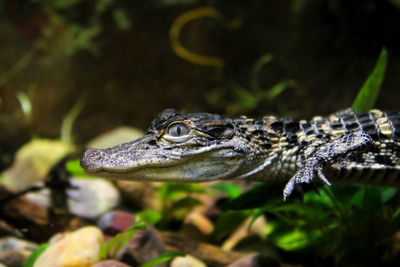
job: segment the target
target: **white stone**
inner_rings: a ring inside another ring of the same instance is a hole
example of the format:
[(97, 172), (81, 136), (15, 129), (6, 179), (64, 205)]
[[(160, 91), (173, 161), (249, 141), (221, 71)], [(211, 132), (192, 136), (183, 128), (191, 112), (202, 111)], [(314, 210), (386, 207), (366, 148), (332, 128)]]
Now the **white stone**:
[(100, 261), (99, 254), (100, 248), (104, 241), (103, 233), (96, 227), (92, 226), (86, 226), (71, 233), (67, 233), (60, 239), (51, 244), (38, 258), (35, 262), (34, 267), (88, 267)]

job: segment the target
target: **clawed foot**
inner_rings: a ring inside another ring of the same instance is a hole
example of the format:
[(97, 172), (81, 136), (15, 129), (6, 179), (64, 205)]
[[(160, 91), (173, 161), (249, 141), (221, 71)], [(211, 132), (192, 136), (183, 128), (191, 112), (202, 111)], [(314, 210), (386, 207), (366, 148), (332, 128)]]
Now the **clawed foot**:
[(321, 167), (314, 168), (310, 167), (305, 167), (301, 169), (300, 169), (287, 183), (283, 192), (284, 201), (286, 201), (286, 198), (290, 196), (294, 189), (301, 191), (302, 184), (309, 184), (312, 182), (315, 175), (315, 171), (317, 173), (319, 178), (326, 184), (331, 185), (323, 173)]
[(301, 186), (303, 184), (311, 184), (316, 173), (325, 184), (331, 185), (322, 171), (323, 166), (330, 165), (335, 162), (339, 161), (350, 153), (354, 152), (361, 151), (372, 143), (372, 137), (360, 130), (356, 131), (348, 131), (332, 141), (318, 147), (311, 157), (305, 159), (304, 165), (287, 183), (283, 192), (284, 200), (296, 189), (297, 191)]

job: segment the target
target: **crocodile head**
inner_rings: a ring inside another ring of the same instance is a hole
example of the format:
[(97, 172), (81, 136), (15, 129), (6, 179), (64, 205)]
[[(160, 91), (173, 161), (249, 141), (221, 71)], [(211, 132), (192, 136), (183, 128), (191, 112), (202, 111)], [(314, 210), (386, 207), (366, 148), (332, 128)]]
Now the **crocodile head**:
[(108, 149), (96, 149), (92, 148), (85, 151), (81, 158), (81, 165), (88, 174), (93, 175), (114, 178), (134, 180), (196, 182), (239, 177), (255, 167), (250, 162), (260, 161), (257, 165), (264, 161), (257, 158), (258, 153), (257, 149), (251, 147), (243, 134), (238, 134), (239, 130), (234, 120), (224, 118), (218, 115), (205, 113), (181, 114), (174, 110), (168, 109), (159, 114), (152, 122), (147, 133), (142, 137), (129, 143), (122, 144)]

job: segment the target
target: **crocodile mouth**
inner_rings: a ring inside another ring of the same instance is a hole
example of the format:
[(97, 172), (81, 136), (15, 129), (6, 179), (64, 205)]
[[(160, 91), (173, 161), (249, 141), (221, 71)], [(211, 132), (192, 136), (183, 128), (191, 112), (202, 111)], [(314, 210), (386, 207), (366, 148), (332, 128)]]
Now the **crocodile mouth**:
[[(85, 171), (90, 175), (110, 178), (142, 181), (168, 181), (187, 182), (208, 181), (227, 178), (231, 177), (239, 167), (242, 161), (241, 155), (228, 148), (218, 148), (220, 149), (208, 150), (184, 155), (171, 155), (168, 157), (159, 153), (145, 156), (147, 155), (141, 151), (137, 151), (129, 157), (125, 157), (119, 154), (108, 155), (107, 150), (95, 149), (89, 149), (85, 151), (81, 159), (81, 165)], [(134, 156), (137, 154), (141, 156)]]

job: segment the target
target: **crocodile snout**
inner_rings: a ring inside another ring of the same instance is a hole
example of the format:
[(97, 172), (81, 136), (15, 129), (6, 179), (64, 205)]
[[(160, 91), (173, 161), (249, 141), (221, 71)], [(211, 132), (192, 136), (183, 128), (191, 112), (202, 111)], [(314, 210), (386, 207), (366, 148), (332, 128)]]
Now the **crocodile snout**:
[(105, 153), (100, 149), (90, 148), (85, 151), (81, 157), (80, 162), (81, 167), (87, 172), (90, 173), (95, 173), (101, 171), (101, 161), (102, 163), (105, 157)]

